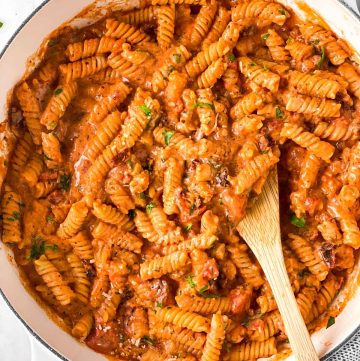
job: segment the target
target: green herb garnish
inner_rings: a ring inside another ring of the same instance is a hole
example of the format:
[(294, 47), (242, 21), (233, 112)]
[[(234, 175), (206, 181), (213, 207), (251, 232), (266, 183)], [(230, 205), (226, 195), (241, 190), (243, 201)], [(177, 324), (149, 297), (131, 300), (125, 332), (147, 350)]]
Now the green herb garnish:
[(288, 12), (287, 11), (283, 9), (279, 9), (279, 13), (282, 15), (288, 16)]
[(291, 37), (289, 37), (286, 42), (286, 44), (290, 44), (294, 39)]
[(54, 91), (54, 95), (57, 96), (63, 92), (63, 89), (62, 88), (58, 88)]
[(259, 153), (263, 155), (264, 154), (266, 154), (270, 151), (267, 149), (264, 150)]
[(314, 45), (318, 45), (320, 42), (320, 40), (318, 39), (314, 39), (316, 40), (312, 40), (311, 39), (310, 44)]
[(13, 211), (12, 213), (12, 217), (10, 217), (6, 218), (10, 221), (15, 221), (20, 219), (20, 212), (16, 211)]
[(335, 318), (332, 316), (330, 316), (327, 323), (326, 329), (327, 329), (333, 325), (335, 324)]
[(210, 286), (206, 285), (200, 289), (199, 292), (200, 295), (205, 298), (219, 298), (220, 296), (221, 295), (213, 294), (206, 292)]
[(152, 202), (150, 202), (150, 203), (146, 205), (146, 211), (147, 213), (151, 213), (152, 209), (155, 208), (155, 204)]
[(199, 102), (195, 103), (194, 107), (207, 108), (214, 110), (215, 110), (215, 108), (213, 104), (212, 103), (202, 102)]
[(236, 56), (235, 58), (234, 54), (229, 54), (228, 56), (228, 60), (232, 62), (236, 61)]
[(165, 145), (167, 145), (167, 147), (170, 143), (171, 138), (173, 137), (175, 133), (172, 131), (164, 131), (163, 134)]
[(268, 33), (267, 33), (262, 36), (262, 40), (265, 41), (269, 38), (270, 34)]
[(45, 241), (41, 236), (37, 235), (32, 237), (32, 244), (30, 252), (30, 258), (31, 260), (35, 260), (45, 253)]
[(156, 302), (156, 307), (161, 308), (163, 308), (163, 304), (160, 302)]
[(186, 232), (190, 232), (192, 229), (193, 225), (194, 224), (191, 223), (187, 224), (184, 228), (184, 229)]
[(294, 215), (292, 215), (290, 219), (291, 224), (292, 224), (297, 227), (300, 228), (301, 228), (305, 227), (306, 222), (304, 218), (305, 217), (298, 218)]
[(52, 159), (46, 154), (44, 154), (44, 159), (47, 161), (51, 161)]
[(60, 187), (66, 191), (68, 191), (70, 188), (71, 179), (71, 175), (62, 174), (60, 178)]
[(187, 277), (185, 278), (190, 287), (190, 288), (194, 288), (196, 287), (196, 283), (193, 281), (193, 277), (195, 276), (191, 275), (187, 275), (189, 276), (185, 276)]
[(139, 195), (140, 199), (145, 199), (146, 197), (145, 193), (143, 192), (142, 191)]
[(173, 54), (174, 61), (178, 64), (181, 62), (181, 54)]
[(130, 209), (132, 210), (129, 210), (128, 215), (130, 219), (134, 219), (136, 215), (136, 211), (134, 209)]
[(51, 215), (47, 215), (46, 218), (46, 222), (50, 224), (54, 222), (54, 219)]
[(279, 119), (283, 119), (284, 117), (284, 113), (278, 105), (275, 108), (276, 118)]
[(0, 28), (2, 28), (4, 24), (4, 23), (0, 21)]
[(318, 69), (319, 68), (323, 68), (322, 67), (326, 59), (325, 47), (322, 47), (321, 50), (321, 58), (317, 64)]
[(257, 64), (256, 63), (252, 61), (252, 62), (249, 63), (250, 66), (256, 66)]
[(190, 215), (192, 215), (196, 208), (196, 206), (197, 205), (193, 204), (190, 206), (190, 210), (189, 211)]
[(139, 107), (143, 112), (147, 118), (150, 118), (152, 113), (151, 114), (151, 109), (145, 104), (141, 105)]
[(145, 344), (149, 345), (154, 346), (156, 342), (155, 342), (154, 338), (153, 340), (150, 336), (145, 336), (141, 338), (141, 343), (143, 344)]

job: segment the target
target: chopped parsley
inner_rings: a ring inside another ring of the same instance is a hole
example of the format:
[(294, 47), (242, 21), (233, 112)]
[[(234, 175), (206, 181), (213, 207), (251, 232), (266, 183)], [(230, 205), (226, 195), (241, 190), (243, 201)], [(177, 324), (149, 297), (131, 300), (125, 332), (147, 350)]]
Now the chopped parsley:
[(196, 102), (194, 106), (194, 107), (207, 108), (214, 110), (215, 110), (215, 108), (213, 104), (212, 103), (202, 102)]
[(282, 15), (288, 16), (288, 12), (287, 11), (283, 9), (279, 9), (279, 13)]
[(54, 95), (56, 96), (60, 95), (63, 91), (63, 89), (62, 88), (58, 88), (54, 91)]
[(212, 294), (207, 292), (207, 291), (209, 287), (210, 286), (206, 285), (200, 289), (199, 292), (200, 295), (205, 298), (219, 298), (220, 296), (216, 294)]
[(302, 269), (304, 270), (300, 270), (298, 273), (298, 276), (301, 278), (303, 278), (310, 273), (309, 272), (307, 269)]
[(194, 204), (193, 203), (190, 207), (190, 215), (192, 215), (196, 208), (196, 205)]
[(47, 161), (51, 161), (52, 159), (46, 154), (44, 154), (44, 159)]
[(297, 227), (300, 228), (301, 228), (305, 227), (306, 222), (304, 218), (305, 217), (298, 218), (294, 215), (292, 215), (290, 219), (291, 224), (292, 224)]
[(270, 151), (267, 149), (264, 150), (259, 153), (263, 155), (264, 154), (266, 154)]
[(323, 46), (321, 49), (321, 58), (317, 64), (318, 69), (319, 68), (323, 68), (322, 67), (326, 59), (326, 56), (325, 49)]
[(41, 236), (37, 235), (32, 237), (32, 244), (30, 252), (30, 258), (31, 260), (35, 260), (45, 253), (45, 241)]
[(145, 104), (141, 105), (139, 107), (143, 112), (147, 118), (150, 118), (152, 114), (151, 111), (151, 109)]
[(16, 211), (13, 211), (12, 213), (12, 217), (10, 217), (6, 218), (10, 221), (15, 221), (20, 219), (20, 212)]
[(187, 277), (186, 275), (186, 280), (190, 287), (190, 288), (194, 288), (196, 287), (196, 283), (193, 281), (193, 277), (195, 276), (192, 275), (188, 275)]
[(132, 210), (129, 210), (128, 215), (130, 219), (134, 219), (136, 215), (136, 211), (134, 209), (130, 209)]
[(184, 229), (186, 232), (190, 232), (192, 229), (193, 225), (194, 224), (191, 223), (187, 224), (184, 228)]
[(181, 61), (181, 54), (173, 54), (173, 58), (176, 63), (179, 64)]
[(312, 41), (311, 39), (310, 44), (314, 45), (318, 45), (320, 42), (320, 40), (319, 39), (315, 39), (313, 40)]
[(58, 44), (59, 43), (59, 39), (57, 38), (52, 38), (54, 39), (50, 39), (48, 43), (48, 47), (52, 47)]
[(228, 57), (227, 57), (230, 62), (232, 62), (236, 61), (236, 56), (235, 58), (234, 54), (229, 54)]
[(268, 33), (267, 33), (262, 36), (262, 40), (265, 41), (269, 38), (270, 34)]
[(294, 39), (291, 37), (289, 37), (286, 42), (286, 44), (290, 44)]
[(51, 215), (47, 215), (46, 218), (46, 222), (50, 224), (54, 222), (54, 219)]
[(335, 318), (332, 316), (330, 316), (327, 323), (326, 329), (327, 329), (333, 325), (335, 324)]
[(153, 346), (156, 344), (155, 340), (153, 339), (149, 336), (145, 336), (141, 338), (141, 343), (144, 344), (150, 345)]
[(257, 64), (253, 61), (248, 64), (251, 66), (256, 66)]
[(4, 23), (0, 21), (0, 28), (2, 28), (4, 24)]
[(60, 187), (66, 191), (68, 191), (70, 188), (71, 179), (71, 175), (62, 174), (60, 178)]
[(140, 199), (145, 199), (146, 197), (145, 193), (143, 192), (142, 191), (139, 195)]
[(150, 202), (150, 203), (146, 205), (146, 211), (147, 213), (151, 213), (152, 209), (155, 208), (155, 204), (152, 202)]
[(284, 113), (281, 109), (280, 106), (277, 105), (275, 108), (276, 118), (279, 119), (283, 119), (284, 117)]
[(160, 302), (156, 302), (156, 307), (161, 308), (163, 308), (163, 304)]
[(171, 138), (173, 137), (175, 133), (172, 131), (164, 131), (162, 135), (163, 135), (165, 144), (166, 145), (168, 146), (170, 143)]

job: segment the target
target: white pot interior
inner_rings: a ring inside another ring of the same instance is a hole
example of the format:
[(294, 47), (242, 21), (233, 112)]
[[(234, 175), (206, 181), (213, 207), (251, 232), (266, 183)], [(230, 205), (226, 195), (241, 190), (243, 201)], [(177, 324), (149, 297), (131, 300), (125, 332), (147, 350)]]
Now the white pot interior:
[[(37, 51), (42, 42), (53, 30), (78, 13), (85, 7), (93, 2), (90, 0), (50, 0), (38, 10), (16, 35), (0, 60), (0, 73), (2, 77), (0, 92), (1, 115), (0, 119), (5, 119), (8, 91), (20, 80), (26, 69), (26, 60)], [(69, 335), (60, 329), (55, 323), (48, 319), (46, 314), (26, 291), (19, 278), (18, 272), (5, 246), (0, 242), (0, 262), (1, 266), (0, 279), (0, 286), (3, 293), (15, 311), (34, 333), (66, 359), (74, 360), (100, 361), (106, 358), (79, 343)], [(360, 20), (336, 0), (326, 0), (326, 9), (324, 9), (324, 0), (307, 0), (299, 2), (292, 0), (279, 0), (284, 4), (295, 9), (299, 15), (309, 17), (309, 13), (303, 11), (303, 4), (309, 4), (337, 34), (348, 40), (352, 47), (360, 53)], [(312, 336), (315, 346), (320, 356), (327, 354), (349, 337), (358, 327), (360, 323), (360, 289), (358, 286), (356, 292), (339, 317), (336, 318), (336, 324), (327, 330), (323, 329)]]

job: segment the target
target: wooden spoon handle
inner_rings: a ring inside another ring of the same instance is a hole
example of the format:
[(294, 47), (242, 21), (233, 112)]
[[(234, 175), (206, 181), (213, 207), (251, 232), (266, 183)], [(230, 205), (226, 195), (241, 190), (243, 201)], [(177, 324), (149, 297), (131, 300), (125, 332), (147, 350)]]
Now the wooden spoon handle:
[[(308, 331), (297, 304), (288, 276), (285, 265), (280, 243), (263, 243), (260, 241), (257, 248), (262, 248), (260, 252), (268, 257), (262, 257), (261, 261), (261, 265), (272, 290), (285, 326), (287, 336), (288, 336), (293, 353), (298, 361), (318, 361), (319, 359), (313, 345)], [(254, 249), (255, 257), (258, 250)]]

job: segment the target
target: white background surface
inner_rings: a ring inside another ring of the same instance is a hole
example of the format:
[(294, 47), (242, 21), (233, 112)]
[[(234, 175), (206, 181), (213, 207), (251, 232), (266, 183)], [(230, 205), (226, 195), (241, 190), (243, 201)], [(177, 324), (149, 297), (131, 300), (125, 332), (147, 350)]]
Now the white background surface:
[[(59, 359), (49, 351), (31, 335), (11, 311), (0, 295), (0, 361), (59, 361)], [(0, 52), (20, 25), (43, 0), (0, 0), (0, 21), (4, 24), (0, 31)], [(356, 7), (356, 0), (344, 0), (355, 9)], [(1, 83), (1, 78), (5, 74), (0, 74), (0, 85)], [(324, 5), (326, 5), (326, 0), (324, 0)]]

